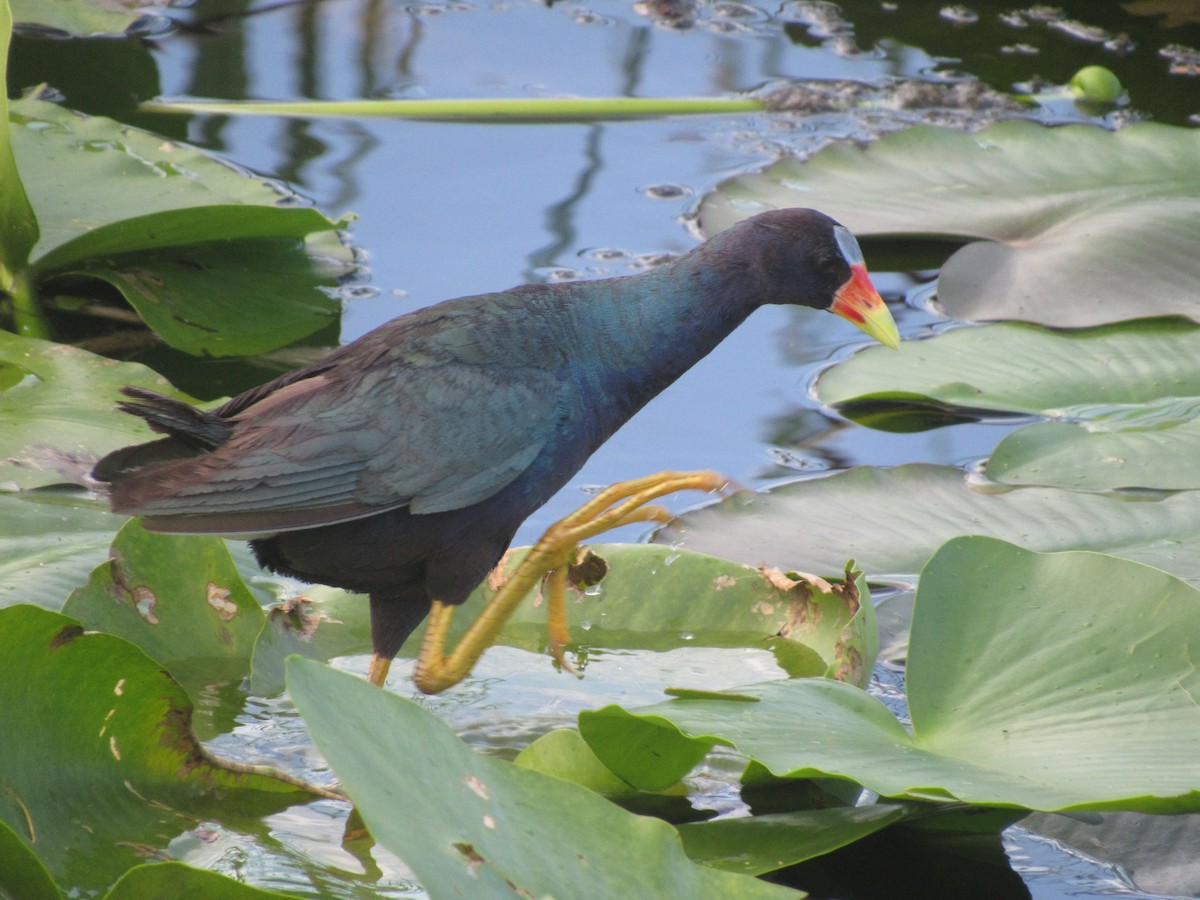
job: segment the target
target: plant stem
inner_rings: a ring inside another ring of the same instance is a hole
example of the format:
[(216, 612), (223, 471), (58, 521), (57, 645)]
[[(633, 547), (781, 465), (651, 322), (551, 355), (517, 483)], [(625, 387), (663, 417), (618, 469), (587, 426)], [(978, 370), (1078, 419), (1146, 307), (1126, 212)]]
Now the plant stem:
[(51, 330), (34, 288), (26, 272), (13, 273), (5, 270), (0, 275), (7, 287), (12, 298), (14, 330), (17, 335), (45, 340), (51, 339)]
[(709, 98), (661, 98), (616, 97), (612, 98), (511, 98), (477, 99), (316, 101), (288, 102), (250, 101), (233, 102), (157, 100), (140, 104), (141, 111), (163, 113), (290, 116), (297, 117), (394, 117), (432, 121), (487, 122), (573, 122), (685, 115), (762, 111), (765, 105), (757, 99), (729, 97)]

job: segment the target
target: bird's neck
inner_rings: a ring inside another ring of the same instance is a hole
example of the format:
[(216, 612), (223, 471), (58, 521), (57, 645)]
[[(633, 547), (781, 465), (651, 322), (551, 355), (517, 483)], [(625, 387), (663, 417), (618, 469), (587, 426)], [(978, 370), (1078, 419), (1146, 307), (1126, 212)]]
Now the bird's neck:
[(597, 405), (611, 420), (612, 431), (716, 347), (760, 304), (748, 280), (712, 264), (711, 258), (700, 262), (691, 254), (635, 278), (585, 283), (587, 289), (573, 292), (570, 317), (578, 347), (585, 348), (579, 359), (579, 377), (588, 392), (597, 392), (606, 402)]

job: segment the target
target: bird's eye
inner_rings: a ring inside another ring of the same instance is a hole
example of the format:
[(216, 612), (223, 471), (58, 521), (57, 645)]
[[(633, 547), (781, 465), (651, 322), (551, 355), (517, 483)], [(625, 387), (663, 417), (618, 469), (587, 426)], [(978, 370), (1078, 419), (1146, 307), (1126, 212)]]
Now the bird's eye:
[(822, 275), (829, 276), (834, 276), (838, 274), (840, 269), (844, 262), (833, 257), (827, 256), (821, 258), (817, 263), (817, 269)]

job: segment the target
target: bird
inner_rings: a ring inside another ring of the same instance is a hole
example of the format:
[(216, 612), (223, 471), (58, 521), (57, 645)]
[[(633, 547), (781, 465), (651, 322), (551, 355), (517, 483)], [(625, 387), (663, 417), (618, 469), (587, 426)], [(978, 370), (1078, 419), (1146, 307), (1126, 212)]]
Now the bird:
[[(396, 317), (311, 364), (238, 395), (210, 412), (141, 388), (125, 387), (119, 410), (141, 417), (163, 438), (113, 451), (94, 465), (93, 478), (107, 486), (113, 511), (142, 517), (147, 531), (246, 538), (261, 565), (277, 573), (368, 595), (373, 653), (368, 680), (382, 686), (395, 654), (431, 610), (452, 610), (466, 599), (502, 558), (520, 525), (564, 485), (629, 418), (712, 350), (760, 305), (783, 304), (832, 311), (888, 347), (898, 347), (899, 335), (892, 316), (870, 280), (860, 247), (849, 229), (815, 209), (789, 208), (762, 212), (725, 229), (686, 253), (641, 274), (597, 280), (536, 284), (449, 300)], [(635, 494), (654, 481), (636, 481)]]

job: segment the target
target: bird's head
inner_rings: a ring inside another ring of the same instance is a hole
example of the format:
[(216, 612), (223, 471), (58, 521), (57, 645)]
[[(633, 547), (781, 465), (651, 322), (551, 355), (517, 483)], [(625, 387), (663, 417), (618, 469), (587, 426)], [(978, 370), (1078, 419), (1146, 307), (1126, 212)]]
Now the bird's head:
[(855, 325), (871, 337), (892, 348), (898, 347), (900, 338), (893, 318), (871, 281), (858, 242), (848, 229), (831, 218), (815, 210), (792, 208), (762, 213), (733, 227), (746, 230), (741, 239), (752, 243), (758, 252), (752, 254), (754, 275), (763, 287), (763, 303), (802, 305), (831, 311)]

